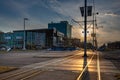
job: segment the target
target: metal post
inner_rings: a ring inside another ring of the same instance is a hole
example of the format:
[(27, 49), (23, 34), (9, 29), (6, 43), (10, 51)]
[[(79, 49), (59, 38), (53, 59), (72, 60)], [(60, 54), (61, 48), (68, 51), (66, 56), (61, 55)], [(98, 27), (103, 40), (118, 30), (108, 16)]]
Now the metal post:
[(94, 23), (95, 17), (95, 5), (94, 0), (93, 1), (93, 36), (92, 34), (93, 40), (93, 52), (95, 49), (95, 43), (94, 45), (95, 41), (95, 21)]
[(94, 21), (94, 17), (95, 13), (93, 13), (93, 31), (92, 35), (93, 39), (93, 52), (95, 47), (94, 43), (95, 39), (94, 40), (95, 35), (94, 37), (95, 33), (94, 28), (95, 30)]
[(31, 50), (32, 48), (32, 34), (33, 34), (31, 30)]
[(85, 0), (84, 7), (84, 13), (85, 11), (84, 16), (84, 27), (85, 25), (84, 30), (84, 57), (87, 57), (87, 0)]
[(28, 20), (28, 18), (24, 18), (24, 37), (23, 46), (23, 50), (26, 50), (26, 37), (25, 26), (25, 20)]
[(23, 50), (26, 50), (26, 42), (25, 39), (26, 41), (25, 37), (26, 39), (25, 28), (25, 17), (24, 19), (24, 37), (23, 46)]

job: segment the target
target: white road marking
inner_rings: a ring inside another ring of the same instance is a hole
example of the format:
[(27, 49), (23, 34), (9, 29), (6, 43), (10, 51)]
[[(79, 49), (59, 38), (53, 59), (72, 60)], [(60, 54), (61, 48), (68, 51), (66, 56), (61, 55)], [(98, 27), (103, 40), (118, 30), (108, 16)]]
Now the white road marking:
[(69, 56), (65, 58), (55, 59), (43, 62), (33, 64), (22, 67), (25, 68), (31, 68), (35, 69), (44, 67), (52, 64), (56, 64), (57, 63), (66, 61), (66, 60), (75, 56), (79, 54), (80, 54), (82, 53), (79, 53), (75, 54), (71, 56)]
[(97, 70), (98, 74), (98, 80), (101, 80), (100, 67), (100, 59), (99, 61), (100, 57), (99, 59), (99, 53), (97, 51), (97, 68), (98, 72)]
[(93, 54), (91, 58), (85, 67), (77, 78), (76, 80), (80, 80), (81, 77), (88, 66), (91, 62), (95, 54)]

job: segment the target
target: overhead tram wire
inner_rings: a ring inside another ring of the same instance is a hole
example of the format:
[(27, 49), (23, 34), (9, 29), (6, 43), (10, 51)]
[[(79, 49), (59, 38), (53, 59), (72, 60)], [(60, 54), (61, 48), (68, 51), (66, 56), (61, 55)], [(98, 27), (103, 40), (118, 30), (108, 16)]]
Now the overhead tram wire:
[[(82, 36), (80, 35), (81, 33), (79, 33), (76, 31), (76, 28), (77, 30), (79, 29), (80, 30), (81, 28), (80, 27), (72, 27), (74, 35), (76, 35), (79, 38)], [(74, 24), (75, 22), (73, 22), (73, 20), (71, 20), (71, 24)], [(77, 29), (77, 28), (79, 28)], [(77, 26), (77, 25), (76, 25)], [(78, 26), (79, 26), (79, 25)], [(82, 27), (82, 26), (81, 26)], [(79, 36), (79, 37), (78, 36)], [(76, 38), (76, 37), (75, 38)]]
[[(71, 22), (72, 24), (73, 19), (71, 15), (70, 14), (69, 15), (67, 11), (62, 8), (61, 8), (60, 9), (69, 16), (67, 16), (67, 19), (68, 17)], [(55, 12), (57, 16), (58, 16), (63, 20), (65, 19), (61, 16), (60, 15), (59, 13)], [(55, 2), (55, 4), (60, 6), (61, 7), (61, 6), (62, 5)], [(77, 34), (78, 36), (78, 33), (75, 33), (75, 36)], [(83, 26), (80, 24), (78, 24), (82, 26), (81, 27)], [(81, 29), (80, 26), (79, 28)]]
[(82, 24), (78, 23), (80, 22), (75, 20), (73, 18), (72, 21), (79, 24), (80, 28), (82, 28), (83, 30)]
[[(84, 21), (80, 21), (80, 22), (74, 20), (71, 15), (69, 15), (67, 11), (62, 8), (61, 8), (63, 12), (64, 12), (69, 16), (67, 16), (70, 20), (72, 24), (72, 21), (78, 23), (80, 27), (79, 26), (80, 30), (82, 28), (83, 29), (82, 25), (83, 24), (79, 23)], [(56, 5), (62, 6), (60, 4), (56, 3)], [(57, 14), (58, 14), (58, 13), (57, 12)]]
[[(61, 8), (63, 12), (67, 14), (68, 16), (66, 17), (70, 20), (71, 24), (73, 20), (71, 19), (73, 19), (72, 16), (69, 15), (68, 12), (67, 12), (62, 8)], [(56, 12), (54, 13), (63, 20), (66, 20), (61, 16), (60, 15), (60, 14)], [(79, 35), (76, 31), (75, 34), (76, 35), (78, 36)], [(62, 6), (60, 4), (56, 3), (56, 5)], [(73, 29), (74, 29), (74, 28), (73, 27)], [(80, 35), (80, 37), (81, 37), (81, 36)]]
[(61, 4), (55, 2), (55, 4), (60, 6), (60, 8), (63, 12), (67, 14), (67, 19), (68, 17), (70, 21), (73, 19), (71, 15), (69, 14), (68, 13), (66, 10), (61, 7)]
[[(55, 11), (53, 12), (57, 15), (56, 16), (63, 20), (65, 19), (60, 15), (60, 14)], [(47, 5), (49, 5), (46, 1), (45, 4), (49, 7), (51, 7)], [(54, 20), (54, 18), (51, 19)]]
[[(81, 35), (79, 35), (77, 31), (72, 32), (74, 33), (74, 35), (81, 37)], [(74, 28), (73, 28), (74, 30), (76, 29)], [(78, 30), (78, 29), (77, 28), (77, 30)]]

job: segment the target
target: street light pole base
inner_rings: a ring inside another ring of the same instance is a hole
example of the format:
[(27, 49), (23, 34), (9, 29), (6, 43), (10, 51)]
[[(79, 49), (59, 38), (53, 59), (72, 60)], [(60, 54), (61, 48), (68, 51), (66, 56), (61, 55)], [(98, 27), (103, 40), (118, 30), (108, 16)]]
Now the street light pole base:
[(87, 55), (83, 55), (82, 57), (89, 57)]
[(23, 50), (26, 50), (26, 48), (23, 48)]

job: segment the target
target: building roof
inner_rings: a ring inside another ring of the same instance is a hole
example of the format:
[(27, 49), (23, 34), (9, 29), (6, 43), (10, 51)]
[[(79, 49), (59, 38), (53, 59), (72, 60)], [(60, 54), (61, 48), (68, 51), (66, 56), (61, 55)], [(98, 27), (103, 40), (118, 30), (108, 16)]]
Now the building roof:
[[(54, 29), (29, 29), (31, 30), (24, 30), (26, 31), (46, 31), (49, 30), (47, 31), (52, 30)], [(23, 30), (16, 30), (14, 31), (12, 32), (18, 32), (25, 31)]]

